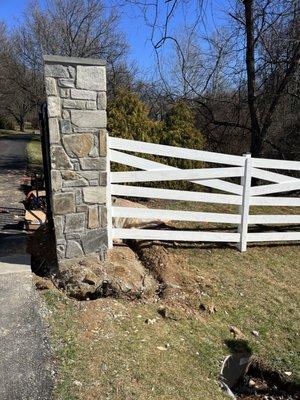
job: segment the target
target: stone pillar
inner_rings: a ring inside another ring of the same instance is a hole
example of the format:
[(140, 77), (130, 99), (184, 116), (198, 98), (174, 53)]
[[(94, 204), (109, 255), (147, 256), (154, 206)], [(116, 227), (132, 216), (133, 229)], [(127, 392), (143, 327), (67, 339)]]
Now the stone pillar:
[(45, 86), (47, 98), (50, 143), (52, 198), (52, 210), (55, 229), (57, 256), (59, 260), (68, 259), (96, 253), (103, 259), (107, 250), (106, 186), (107, 151), (106, 146), (106, 70), (105, 63), (99, 60), (53, 56), (44, 56), (45, 72)]

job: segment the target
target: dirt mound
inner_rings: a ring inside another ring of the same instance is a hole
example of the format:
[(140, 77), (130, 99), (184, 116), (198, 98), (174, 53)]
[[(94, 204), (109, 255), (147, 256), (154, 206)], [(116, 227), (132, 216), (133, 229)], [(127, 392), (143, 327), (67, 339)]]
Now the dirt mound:
[(157, 284), (140, 262), (132, 251), (127, 247), (120, 246), (114, 248), (110, 253), (107, 261), (101, 261), (95, 256), (61, 261), (58, 271), (54, 278), (55, 284), (69, 296), (80, 300), (93, 299), (103, 297), (139, 298), (143, 296), (154, 294), (157, 288)]
[(161, 245), (153, 244), (153, 242), (141, 241), (137, 241), (131, 240), (128, 244), (138, 256), (145, 268), (147, 268), (160, 285), (160, 297), (165, 298), (177, 294), (181, 291), (182, 277), (178, 263), (179, 261), (174, 255)]

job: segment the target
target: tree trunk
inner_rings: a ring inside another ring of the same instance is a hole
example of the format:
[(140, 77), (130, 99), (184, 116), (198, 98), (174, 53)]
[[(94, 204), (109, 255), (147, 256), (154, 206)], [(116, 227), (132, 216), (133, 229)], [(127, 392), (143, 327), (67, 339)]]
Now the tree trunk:
[(257, 157), (261, 155), (262, 147), (262, 142), (261, 131), (256, 108), (256, 98), (255, 91), (256, 87), (255, 70), (255, 55), (254, 48), (255, 44), (254, 35), (253, 12), (253, 0), (244, 0), (245, 18), (246, 42), (246, 57), (247, 79), (247, 100), (249, 109), (251, 124), (251, 144), (250, 149), (252, 156)]
[(254, 157), (260, 157), (262, 153), (263, 144), (262, 139), (261, 133), (260, 129), (257, 130), (252, 127), (251, 133), (251, 137), (250, 152), (253, 158)]
[(20, 116), (19, 119), (19, 123), (20, 131), (23, 132), (25, 131), (25, 120), (23, 116)]

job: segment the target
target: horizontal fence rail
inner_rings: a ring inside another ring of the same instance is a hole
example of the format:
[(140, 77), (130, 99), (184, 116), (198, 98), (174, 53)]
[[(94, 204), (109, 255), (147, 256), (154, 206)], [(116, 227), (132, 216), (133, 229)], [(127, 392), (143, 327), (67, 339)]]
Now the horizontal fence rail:
[[(173, 170), (179, 170), (178, 168), (153, 161), (145, 159), (124, 153), (113, 150), (110, 150), (110, 161), (115, 162), (132, 167), (140, 169), (149, 170), (158, 170), (162, 169)], [(222, 190), (227, 192), (242, 195), (242, 186), (234, 183), (223, 181), (219, 179), (202, 179), (201, 181), (193, 180), (188, 180), (192, 183), (217, 189)]]
[(182, 231), (159, 230), (138, 229), (134, 228), (130, 229), (121, 229), (113, 228), (112, 230), (115, 237), (123, 239), (132, 239), (155, 240), (166, 240), (199, 242), (232, 242), (237, 243), (239, 240), (239, 234), (237, 233), (220, 232), (194, 231), (188, 231), (180, 230)]
[(164, 145), (148, 143), (147, 142), (135, 141), (124, 139), (109, 137), (109, 148), (118, 150), (122, 150), (155, 155), (167, 157), (171, 157), (190, 160), (196, 161), (200, 161), (240, 166), (244, 166), (244, 158), (240, 156), (229, 155), (225, 154), (196, 150)]
[[(287, 192), (296, 192), (300, 190), (300, 179), (286, 175), (286, 171), (300, 171), (300, 162), (293, 161), (252, 158), (250, 154), (239, 156), (176, 147), (117, 138), (108, 137), (108, 151), (109, 161), (130, 167), (136, 170), (120, 172), (111, 172), (108, 168), (108, 195), (107, 200), (109, 224), (109, 243), (111, 247), (114, 238), (123, 239), (201, 242), (221, 242), (236, 243), (241, 251), (245, 251), (248, 243), (256, 242), (289, 241), (300, 241), (300, 231), (279, 232), (275, 231), (249, 232), (249, 225), (295, 225), (300, 224), (300, 215), (286, 214), (250, 214), (251, 206), (281, 207), (300, 207), (300, 198), (295, 195), (289, 196)], [(118, 196), (140, 198), (172, 200), (187, 202), (193, 202), (223, 204), (236, 207), (237, 213), (204, 212), (185, 210), (171, 210), (112, 206), (111, 195)], [(118, 218), (133, 219), (143, 222), (152, 221), (184, 221), (188, 222), (226, 224), (233, 225), (238, 232), (194, 230), (177, 230), (163, 229), (163, 224), (158, 229), (118, 228), (113, 228), (113, 220)], [(224, 165), (222, 167), (189, 169), (182, 169), (164, 164), (167, 157)], [(138, 183), (184, 181), (192, 183), (195, 187), (195, 191), (156, 188), (138, 185)], [(127, 152), (149, 154), (164, 158), (164, 163), (147, 159)], [(199, 186), (209, 187), (217, 192), (211, 193), (198, 191)], [(261, 184), (257, 186), (251, 186), (252, 178), (259, 179)], [(239, 178), (240, 184), (224, 180), (227, 178)], [(278, 173), (278, 170), (285, 170), (285, 173)]]

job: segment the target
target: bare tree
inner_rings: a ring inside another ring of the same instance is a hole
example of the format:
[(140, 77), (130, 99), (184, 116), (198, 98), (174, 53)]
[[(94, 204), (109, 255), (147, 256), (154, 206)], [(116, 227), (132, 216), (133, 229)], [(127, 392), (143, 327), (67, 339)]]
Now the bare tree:
[[(229, 131), (238, 132), (240, 136), (239, 142), (243, 141), (254, 156), (261, 156), (266, 145), (276, 147), (276, 143), (272, 140), (276, 113), (280, 111), (282, 102), (289, 102), (292, 97), (299, 98), (299, 85), (294, 83), (299, 72), (300, 64), (300, 39), (299, 0), (235, 0), (233, 7), (226, 10), (227, 24), (224, 28), (217, 27), (213, 33), (207, 30), (208, 8), (214, 9), (214, 3), (209, 0), (198, 1), (186, 0), (171, 0), (164, 2), (156, 0), (129, 0), (142, 10), (146, 22), (150, 29), (150, 37), (156, 53), (159, 75), (167, 91), (173, 91), (168, 79), (172, 74), (172, 69), (164, 70), (164, 59), (161, 55), (170, 51), (170, 46), (175, 46), (175, 53), (178, 60), (178, 69), (184, 82), (185, 92), (198, 107), (200, 118), (205, 121), (206, 127), (214, 136), (228, 137)], [(190, 63), (189, 58), (193, 58), (193, 51), (187, 42), (178, 40), (177, 32), (179, 28), (177, 24), (179, 12), (185, 16), (184, 20), (189, 24), (189, 31), (193, 33), (193, 47), (200, 49), (195, 60)], [(198, 80), (194, 70), (198, 65)], [(197, 36), (199, 44), (194, 40)]]
[[(272, 119), (281, 98), (284, 94), (287, 88), (289, 83), (299, 68), (300, 58), (300, 30), (299, 5), (294, 1), (290, 2), (286, 1), (283, 7), (274, 6), (270, 0), (266, 0), (263, 5), (255, 5), (254, 0), (244, 0), (244, 22), (246, 37), (246, 58), (247, 80), (247, 97), (251, 123), (251, 151), (254, 156), (258, 156), (262, 153), (262, 148), (272, 122)], [(261, 16), (260, 26), (254, 23), (254, 18), (259, 12)], [(256, 63), (256, 47), (258, 47), (258, 55), (262, 58), (262, 62)]]
[(102, 58), (108, 62), (108, 71), (109, 91), (113, 93), (113, 87), (121, 82), (130, 81), (130, 71), (127, 66), (125, 57), (127, 46), (124, 37), (118, 30), (118, 15), (115, 9), (105, 7), (104, 2), (100, 0), (47, 0), (44, 8), (40, 7), (39, 2), (34, 0), (25, 11), (23, 23), (8, 35), (4, 25), (0, 25), (1, 54), (0, 65), (1, 74), (0, 91), (3, 112), (14, 117), (23, 131), (26, 116), (40, 104), (44, 98), (43, 87), (43, 54), (52, 54), (70, 56)]
[(19, 55), (15, 41), (8, 34), (4, 24), (2, 23), (0, 31), (1, 41), (3, 45), (0, 51), (0, 70), (1, 74), (0, 89), (0, 107), (2, 114), (13, 117), (19, 126), (21, 131), (24, 131), (25, 127), (25, 121), (26, 117), (40, 102), (43, 97), (42, 75), (39, 71), (29, 68), (22, 60)]
[(114, 8), (108, 12), (102, 0), (46, 0), (46, 7), (42, 9), (36, 1), (32, 2), (25, 12), (25, 17), (24, 24), (16, 30), (15, 37), (19, 45), (19, 53), (28, 64), (34, 67), (42, 62), (42, 54), (51, 54), (82, 57), (103, 58), (111, 65), (123, 60), (127, 47), (124, 37), (118, 30), (118, 25), (119, 17)]

